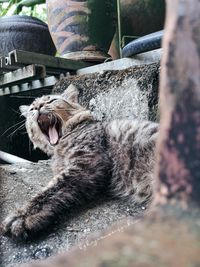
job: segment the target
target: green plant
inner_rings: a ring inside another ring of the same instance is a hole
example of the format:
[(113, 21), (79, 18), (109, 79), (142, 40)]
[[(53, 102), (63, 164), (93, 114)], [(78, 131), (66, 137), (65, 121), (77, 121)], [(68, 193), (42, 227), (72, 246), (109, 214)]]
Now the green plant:
[(11, 1), (5, 0), (0, 0), (0, 16), (10, 15), (19, 14), (23, 14), (35, 16), (40, 18), (44, 20), (46, 20), (46, 15), (45, 17), (44, 13), (46, 14), (45, 10), (40, 9), (40, 13), (36, 11), (38, 10), (37, 9), (38, 5), (45, 4), (45, 0), (9, 0)]
[(23, 7), (30, 7), (31, 9), (35, 9), (34, 8), (36, 5), (45, 3), (45, 0), (22, 0), (18, 2), (16, 8), (14, 15), (15, 14), (19, 14), (22, 10)]

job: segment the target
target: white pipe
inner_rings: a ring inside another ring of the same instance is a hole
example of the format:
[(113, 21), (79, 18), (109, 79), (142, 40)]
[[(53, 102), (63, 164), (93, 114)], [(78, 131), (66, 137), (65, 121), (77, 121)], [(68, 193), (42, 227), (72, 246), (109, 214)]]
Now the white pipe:
[(22, 163), (32, 163), (29, 161), (24, 159), (17, 156), (15, 156), (11, 154), (1, 151), (0, 152), (0, 159), (6, 162), (11, 164)]

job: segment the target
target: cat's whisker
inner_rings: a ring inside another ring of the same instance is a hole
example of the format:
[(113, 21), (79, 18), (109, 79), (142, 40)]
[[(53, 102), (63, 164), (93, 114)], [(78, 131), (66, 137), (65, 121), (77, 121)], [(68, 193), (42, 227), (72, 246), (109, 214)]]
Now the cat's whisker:
[(25, 131), (20, 133), (23, 135), (27, 134), (27, 132)]
[(14, 125), (13, 125), (6, 130), (1, 134), (1, 136), (5, 135), (8, 131), (17, 126), (20, 124), (26, 123), (25, 122), (25, 120), (24, 120), (22, 121), (21, 121), (17, 123)]
[(11, 137), (13, 137), (16, 132), (24, 128), (24, 126), (22, 126), (18, 128), (10, 134), (9, 133), (8, 138)]
[(46, 108), (47, 111), (51, 112), (55, 111), (53, 112), (58, 111), (73, 111), (76, 109), (69, 109), (63, 108), (65, 109), (58, 108), (52, 109)]
[(63, 124), (64, 122), (64, 121), (62, 117), (58, 114), (57, 113), (57, 118), (58, 116), (60, 120)]
[(56, 112), (52, 110), (51, 113), (54, 117), (56, 122), (54, 123), (58, 123), (57, 122), (58, 117), (63, 124), (64, 122), (64, 121), (62, 117), (57, 113), (54, 113)]
[(21, 114), (21, 112), (16, 110), (12, 108), (11, 109), (12, 111), (18, 114)]
[(12, 137), (17, 131), (22, 129), (26, 126), (25, 125), (26, 124), (21, 125), (10, 134), (9, 133), (8, 137)]

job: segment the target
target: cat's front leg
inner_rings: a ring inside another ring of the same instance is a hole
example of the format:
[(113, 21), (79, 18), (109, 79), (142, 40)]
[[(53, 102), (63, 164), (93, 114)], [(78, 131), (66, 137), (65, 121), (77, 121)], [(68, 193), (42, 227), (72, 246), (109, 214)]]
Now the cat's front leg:
[(1, 226), (1, 232), (4, 234), (10, 235), (15, 238), (25, 238), (43, 229), (54, 222), (55, 218), (65, 209), (69, 208), (75, 204), (81, 201), (82, 198), (86, 199), (87, 197), (91, 198), (92, 194), (84, 195), (88, 193), (88, 189), (92, 189), (92, 184), (85, 183), (84, 186), (81, 183), (81, 179), (78, 177), (61, 174), (53, 179), (50, 183), (46, 189), (33, 198), (25, 208), (18, 211), (12, 215), (7, 217)]
[[(9, 235), (13, 237), (20, 238), (26, 238), (31, 233), (33, 233), (40, 229), (44, 227), (45, 220), (49, 224), (51, 219), (50, 216), (52, 214), (50, 210), (47, 206), (47, 200), (52, 196), (52, 192), (56, 190), (57, 186), (56, 182), (60, 181), (63, 177), (62, 175), (54, 178), (44, 190), (38, 194), (23, 208), (11, 214), (5, 219), (1, 225), (1, 233)], [(49, 200), (49, 205), (51, 205), (50, 202)]]

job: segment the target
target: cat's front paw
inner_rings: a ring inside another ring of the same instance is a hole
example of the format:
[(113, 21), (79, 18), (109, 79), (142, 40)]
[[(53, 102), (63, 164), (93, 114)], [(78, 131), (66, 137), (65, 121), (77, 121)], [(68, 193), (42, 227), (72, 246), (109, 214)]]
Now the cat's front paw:
[(3, 222), (1, 226), (1, 232), (3, 235), (7, 235), (13, 237), (13, 238), (22, 239), (20, 238), (26, 239), (28, 235), (25, 227), (25, 220), (24, 215), (17, 214), (13, 214), (9, 216), (3, 221)]

